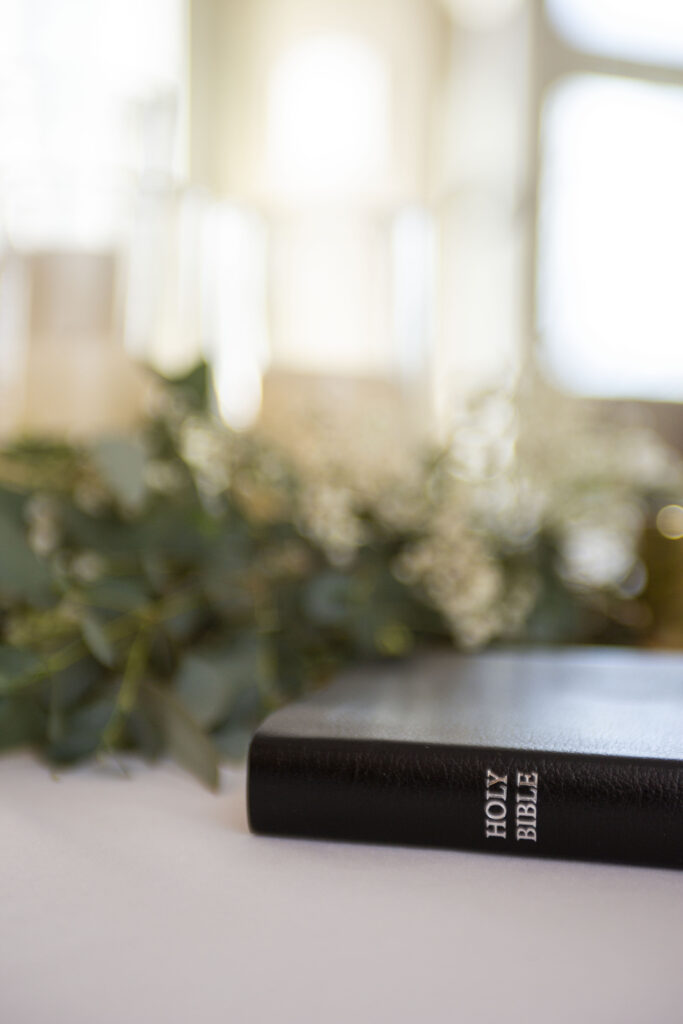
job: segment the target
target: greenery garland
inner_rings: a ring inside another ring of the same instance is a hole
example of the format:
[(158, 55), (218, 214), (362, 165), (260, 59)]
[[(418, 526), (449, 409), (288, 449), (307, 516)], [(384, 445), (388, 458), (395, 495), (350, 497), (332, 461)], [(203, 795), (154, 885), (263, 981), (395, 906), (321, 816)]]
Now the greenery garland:
[[(256, 434), (234, 434), (219, 425), (207, 405), (207, 369), (200, 367), (185, 378), (159, 387), (153, 410), (135, 437), (101, 440), (91, 446), (22, 441), (0, 452), (0, 750), (29, 744), (54, 765), (133, 749), (152, 759), (167, 751), (212, 788), (217, 784), (220, 757), (242, 757), (252, 728), (265, 713), (327, 679), (336, 669), (358, 659), (400, 657), (421, 646), (450, 643), (466, 647), (498, 640), (636, 642), (643, 639), (643, 620), (623, 613), (641, 600), (633, 590), (572, 578), (561, 558), (568, 523), (548, 509), (530, 525), (508, 515), (507, 526), (488, 519), (481, 509), (494, 504), (486, 483), (475, 486), (454, 469), (452, 450), (423, 459), (397, 490), (367, 494), (343, 481), (321, 480)], [(657, 487), (624, 481), (623, 472), (585, 493), (618, 490), (618, 507), (651, 501)], [(343, 498), (345, 520), (319, 512), (330, 496)]]

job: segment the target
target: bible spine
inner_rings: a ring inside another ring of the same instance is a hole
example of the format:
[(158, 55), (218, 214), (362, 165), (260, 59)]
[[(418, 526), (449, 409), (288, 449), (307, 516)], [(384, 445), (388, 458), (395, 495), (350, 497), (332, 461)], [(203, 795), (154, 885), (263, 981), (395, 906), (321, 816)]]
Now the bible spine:
[(301, 837), (445, 847), (494, 852), (683, 868), (683, 762), (638, 758), (390, 741), (288, 737), (256, 732), (249, 753), (248, 810), (251, 828), (256, 832)]

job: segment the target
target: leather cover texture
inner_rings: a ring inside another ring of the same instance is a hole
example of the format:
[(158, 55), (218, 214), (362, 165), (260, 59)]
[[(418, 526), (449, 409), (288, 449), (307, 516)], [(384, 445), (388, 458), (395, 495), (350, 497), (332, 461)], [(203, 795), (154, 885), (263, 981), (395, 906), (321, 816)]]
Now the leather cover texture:
[(255, 832), (295, 836), (439, 846), (507, 853), (683, 867), (683, 655), (577, 647), (569, 650), (515, 650), (475, 655), (435, 654), (400, 663), (383, 662), (343, 676), (325, 689), (272, 714), (254, 734), (249, 752), (248, 805), (250, 824)]

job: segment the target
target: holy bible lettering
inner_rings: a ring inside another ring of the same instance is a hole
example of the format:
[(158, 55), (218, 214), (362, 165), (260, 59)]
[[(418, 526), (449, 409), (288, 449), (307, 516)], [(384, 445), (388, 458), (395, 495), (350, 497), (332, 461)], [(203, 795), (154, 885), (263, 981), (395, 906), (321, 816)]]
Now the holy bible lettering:
[[(536, 841), (538, 824), (537, 812), (538, 802), (538, 772), (516, 772), (515, 815), (515, 839), (519, 841)], [(485, 833), (487, 839), (507, 839), (507, 812), (508, 774), (500, 775), (488, 768), (486, 774), (485, 819)]]
[(516, 839), (536, 841), (537, 835), (538, 772), (524, 773), (518, 772), (516, 779), (517, 784), (516, 803)]
[(485, 808), (486, 838), (506, 838), (507, 812), (507, 785), (508, 775), (500, 776), (488, 768), (486, 778), (486, 799)]

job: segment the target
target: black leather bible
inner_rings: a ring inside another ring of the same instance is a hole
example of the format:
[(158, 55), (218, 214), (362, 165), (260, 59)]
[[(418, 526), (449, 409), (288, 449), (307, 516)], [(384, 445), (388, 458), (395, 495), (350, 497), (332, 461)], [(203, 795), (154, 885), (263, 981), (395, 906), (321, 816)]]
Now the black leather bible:
[(575, 649), (499, 652), (468, 656), (445, 653), (355, 670), (317, 693), (272, 714), (256, 732), (250, 745), (248, 771), (248, 811), (251, 828), (258, 833), (386, 843), (426, 845), (484, 851), (683, 868), (683, 655), (579, 647)]

